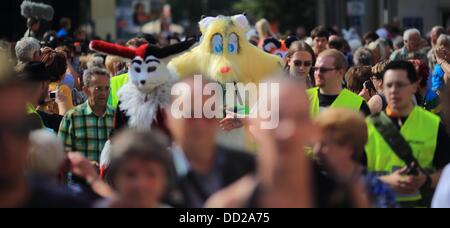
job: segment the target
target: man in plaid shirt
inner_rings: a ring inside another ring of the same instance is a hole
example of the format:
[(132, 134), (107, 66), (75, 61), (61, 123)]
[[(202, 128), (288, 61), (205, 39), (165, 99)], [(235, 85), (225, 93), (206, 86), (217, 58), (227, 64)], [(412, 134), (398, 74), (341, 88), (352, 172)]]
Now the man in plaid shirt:
[(88, 99), (85, 103), (78, 106), (66, 113), (61, 123), (59, 131), (59, 135), (62, 139), (65, 145), (65, 150), (70, 151), (81, 152), (89, 159), (95, 162), (99, 162), (101, 152), (113, 129), (114, 115), (114, 110), (107, 105), (110, 89), (110, 79), (106, 70), (99, 68), (87, 69), (83, 76), (85, 84), (83, 91), (87, 95)]

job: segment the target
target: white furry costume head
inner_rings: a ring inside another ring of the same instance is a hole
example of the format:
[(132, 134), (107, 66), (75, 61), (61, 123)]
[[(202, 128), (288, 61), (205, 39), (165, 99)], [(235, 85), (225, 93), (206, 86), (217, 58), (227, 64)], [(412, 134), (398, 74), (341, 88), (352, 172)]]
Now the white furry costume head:
[(156, 118), (156, 115), (160, 108), (164, 108), (169, 104), (171, 87), (175, 83), (176, 79), (166, 66), (173, 56), (182, 53), (196, 43), (196, 39), (189, 39), (185, 41), (177, 44), (162, 48), (153, 45), (147, 44), (135, 49), (122, 46), (101, 41), (92, 41), (89, 47), (93, 50), (130, 59), (132, 59), (131, 65), (129, 71), (129, 82), (117, 92), (120, 100), (120, 110), (124, 111), (129, 118), (129, 127), (141, 130), (148, 130)]

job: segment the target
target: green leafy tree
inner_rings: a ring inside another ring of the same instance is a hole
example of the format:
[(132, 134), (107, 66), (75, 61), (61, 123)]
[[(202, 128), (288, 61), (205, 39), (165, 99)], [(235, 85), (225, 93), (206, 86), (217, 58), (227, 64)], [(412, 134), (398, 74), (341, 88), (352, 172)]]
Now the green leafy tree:
[(290, 29), (293, 30), (299, 26), (304, 26), (307, 30), (311, 30), (316, 25), (316, 10), (317, 4), (315, 0), (241, 0), (233, 4), (233, 8), (238, 11), (246, 12), (251, 19), (257, 20), (261, 18), (265, 18), (272, 22), (277, 23), (282, 31)]
[(179, 23), (183, 21), (186, 23), (189, 22), (189, 25), (183, 24), (185, 26), (190, 27), (190, 30), (195, 29), (202, 15), (214, 16), (221, 15), (230, 15), (246, 12), (253, 23), (263, 17), (272, 22), (278, 23), (282, 31), (289, 30), (294, 31), (297, 26), (303, 26), (309, 30), (313, 28), (316, 23), (316, 0), (169, 0), (168, 3), (171, 4), (173, 12), (173, 18), (175, 22)]

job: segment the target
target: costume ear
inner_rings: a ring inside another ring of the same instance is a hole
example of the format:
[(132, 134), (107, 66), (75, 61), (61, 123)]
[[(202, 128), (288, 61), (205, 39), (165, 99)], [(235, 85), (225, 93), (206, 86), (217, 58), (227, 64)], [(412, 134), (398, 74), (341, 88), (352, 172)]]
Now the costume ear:
[(268, 38), (264, 40), (263, 49), (264, 51), (268, 53), (272, 53), (276, 50), (281, 48), (281, 44), (282, 45), (280, 41), (274, 38)]
[(94, 51), (100, 52), (105, 54), (118, 56), (129, 59), (133, 59), (137, 54), (135, 49), (130, 48), (119, 45), (98, 40), (91, 41), (90, 48), (90, 49)]
[(209, 26), (216, 18), (214, 17), (208, 17), (202, 16), (202, 20), (199, 23), (200, 30), (201, 30), (203, 34), (204, 32), (205, 31), (206, 31)]
[(250, 29), (250, 24), (245, 14), (240, 14), (232, 17), (233, 22), (234, 21), (236, 25), (246, 31)]
[(297, 41), (299, 41), (298, 37), (294, 36), (289, 36), (285, 41), (286, 48), (289, 49), (292, 44), (293, 43)]
[(147, 48), (147, 56), (150, 55), (154, 56), (159, 59), (163, 60), (166, 65), (169, 61), (177, 55), (182, 53), (188, 50), (198, 41), (198, 37), (190, 37), (185, 40), (185, 41), (162, 48), (157, 47), (150, 44)]

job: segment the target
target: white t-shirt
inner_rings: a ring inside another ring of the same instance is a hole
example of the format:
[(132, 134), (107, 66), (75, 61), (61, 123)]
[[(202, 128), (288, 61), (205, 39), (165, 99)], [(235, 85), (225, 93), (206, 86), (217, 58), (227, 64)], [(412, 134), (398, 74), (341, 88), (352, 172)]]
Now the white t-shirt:
[(450, 165), (446, 167), (446, 168), (443, 172), (436, 190), (433, 200), (432, 204), (432, 208), (450, 208)]

